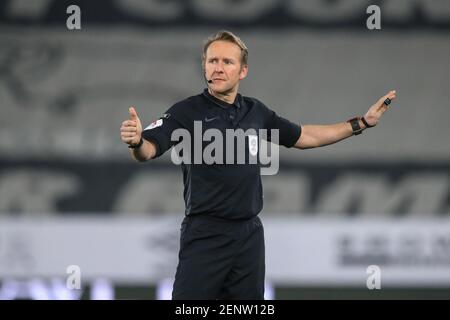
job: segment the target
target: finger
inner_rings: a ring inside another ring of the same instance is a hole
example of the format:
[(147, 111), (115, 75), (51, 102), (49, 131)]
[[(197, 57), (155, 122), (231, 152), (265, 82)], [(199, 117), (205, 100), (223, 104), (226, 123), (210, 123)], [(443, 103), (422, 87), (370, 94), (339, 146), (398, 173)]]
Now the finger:
[(136, 133), (134, 132), (122, 132), (121, 135), (123, 137), (135, 137), (136, 135)]
[(386, 99), (394, 100), (396, 97), (396, 91), (394, 90), (392, 90), (389, 92), (381, 98), (380, 99), (383, 103), (387, 100)]
[(389, 109), (391, 103), (396, 97), (396, 91), (394, 90), (392, 90), (378, 100), (376, 111), (377, 109), (377, 112), (381, 112), (383, 113), (388, 109)]
[(127, 121), (122, 122), (122, 126), (129, 126), (136, 127), (137, 125), (136, 121), (129, 120), (125, 120)]
[(383, 102), (379, 103), (376, 109), (376, 112), (379, 113), (383, 113), (388, 109), (389, 109), (390, 106), (386, 104), (385, 104), (384, 100)]
[(122, 132), (137, 132), (137, 128), (133, 126), (124, 126), (126, 127), (121, 127), (120, 130)]
[(137, 115), (136, 109), (135, 111), (134, 107), (130, 107), (129, 110), (130, 119), (133, 120), (137, 120), (138, 116)]
[(128, 143), (132, 143), (134, 140), (134, 138), (127, 137), (123, 137), (122, 140), (123, 142)]

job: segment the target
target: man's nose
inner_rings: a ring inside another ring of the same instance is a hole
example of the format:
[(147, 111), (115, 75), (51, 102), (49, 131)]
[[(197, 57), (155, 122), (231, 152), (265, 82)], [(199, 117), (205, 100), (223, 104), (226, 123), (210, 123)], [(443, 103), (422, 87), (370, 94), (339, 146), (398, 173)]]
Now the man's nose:
[(220, 62), (216, 64), (215, 67), (214, 71), (217, 73), (222, 73), (223, 71), (223, 64), (224, 63)]

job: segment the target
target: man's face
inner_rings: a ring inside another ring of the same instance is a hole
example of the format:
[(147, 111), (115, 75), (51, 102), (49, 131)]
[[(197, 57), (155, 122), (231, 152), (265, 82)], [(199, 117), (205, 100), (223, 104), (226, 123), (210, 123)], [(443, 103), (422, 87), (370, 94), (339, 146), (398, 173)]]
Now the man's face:
[(245, 79), (249, 67), (241, 65), (241, 50), (238, 45), (227, 41), (216, 41), (210, 44), (206, 52), (205, 67), (206, 78), (213, 81), (208, 85), (211, 89), (219, 93), (225, 94), (234, 90), (237, 86), (240, 80)]

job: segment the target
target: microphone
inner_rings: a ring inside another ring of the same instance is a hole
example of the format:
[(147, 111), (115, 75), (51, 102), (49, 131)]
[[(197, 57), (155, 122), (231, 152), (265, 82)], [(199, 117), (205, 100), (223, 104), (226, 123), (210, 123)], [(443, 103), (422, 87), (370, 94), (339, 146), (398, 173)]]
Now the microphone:
[(209, 79), (210, 80), (207, 79), (206, 72), (204, 72), (204, 75), (203, 73), (205, 81), (209, 84), (213, 83), (213, 80)]

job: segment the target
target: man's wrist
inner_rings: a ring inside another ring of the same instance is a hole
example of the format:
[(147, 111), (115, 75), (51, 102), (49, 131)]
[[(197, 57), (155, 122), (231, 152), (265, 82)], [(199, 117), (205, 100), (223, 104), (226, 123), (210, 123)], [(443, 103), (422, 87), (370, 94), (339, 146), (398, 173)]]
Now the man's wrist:
[(361, 121), (363, 124), (365, 128), (370, 128), (375, 126), (373, 125), (368, 124), (368, 123), (364, 116), (362, 118), (361, 116)]
[(359, 124), (362, 130), (363, 131), (368, 128), (362, 120), (362, 118), (360, 118), (358, 119), (359, 123)]
[(139, 142), (136, 144), (131, 144), (127, 147), (131, 149), (136, 149), (141, 147), (143, 145), (144, 141), (142, 137), (141, 137)]

